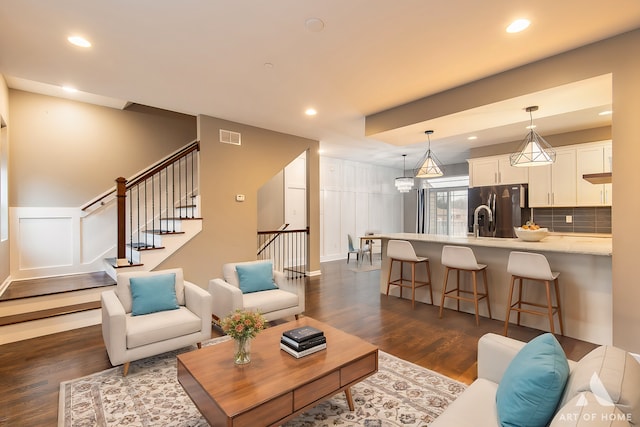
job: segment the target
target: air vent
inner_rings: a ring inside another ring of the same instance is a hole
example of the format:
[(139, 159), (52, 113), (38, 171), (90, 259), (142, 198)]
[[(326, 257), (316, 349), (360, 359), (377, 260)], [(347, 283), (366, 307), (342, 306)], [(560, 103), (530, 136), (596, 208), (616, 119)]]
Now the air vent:
[(241, 135), (239, 132), (235, 132), (227, 130), (220, 129), (219, 134), (220, 132), (220, 142), (230, 144), (237, 145), (241, 145)]

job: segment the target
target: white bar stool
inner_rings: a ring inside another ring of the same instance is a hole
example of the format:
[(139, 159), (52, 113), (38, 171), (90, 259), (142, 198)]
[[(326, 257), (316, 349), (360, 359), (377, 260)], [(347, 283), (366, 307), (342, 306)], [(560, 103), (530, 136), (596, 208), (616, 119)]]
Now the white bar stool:
[[(452, 298), (457, 300), (457, 310), (460, 311), (460, 300), (474, 303), (476, 323), (479, 326), (479, 302), (482, 298), (486, 300), (489, 317), (491, 319), (491, 313), (486, 269), (488, 265), (478, 264), (472, 249), (468, 247), (444, 245), (442, 252), (442, 264), (446, 267), (445, 272), (439, 317), (442, 318), (445, 298)], [(460, 289), (460, 271), (466, 271), (471, 273), (472, 277), (473, 291)], [(456, 288), (446, 291), (449, 273), (451, 270), (455, 270), (457, 277)], [(477, 281), (477, 273), (482, 271), (485, 293), (478, 292)], [(461, 294), (472, 294), (474, 297), (469, 297), (461, 296)], [(455, 292), (455, 295), (449, 295)]]
[[(560, 334), (564, 336), (559, 290), (558, 277), (560, 273), (556, 272), (552, 272), (548, 261), (544, 255), (535, 253), (512, 251), (509, 256), (507, 270), (512, 275), (509, 292), (508, 307), (505, 320), (504, 335), (507, 336), (509, 322), (511, 311), (517, 311), (517, 324), (520, 325), (521, 313), (525, 313), (548, 317), (550, 326), (550, 331), (555, 334), (553, 314), (557, 314), (560, 328)], [(546, 289), (546, 304), (537, 303), (526, 301), (522, 299), (522, 287), (524, 279), (533, 281), (544, 282)], [(518, 296), (516, 301), (512, 303), (515, 280), (519, 280), (518, 292)], [(556, 301), (556, 305), (552, 305), (551, 288), (551, 281), (554, 285)], [(524, 308), (523, 305), (543, 308), (547, 309), (543, 311)]]
[[(431, 304), (433, 304), (433, 295), (432, 291), (430, 267), (428, 258), (424, 257), (418, 257), (412, 245), (409, 241), (399, 240), (389, 240), (387, 247), (387, 256), (390, 260), (387, 288), (386, 295), (389, 295), (391, 285), (400, 286), (400, 298), (402, 298), (402, 292), (404, 287), (412, 288), (412, 308), (415, 308), (415, 289), (424, 286), (429, 286)], [(416, 281), (416, 264), (424, 263), (426, 267), (427, 281)], [(411, 281), (409, 285), (403, 278), (403, 267), (405, 262), (411, 264)], [(391, 280), (392, 271), (394, 262), (400, 262), (400, 275), (399, 279)]]

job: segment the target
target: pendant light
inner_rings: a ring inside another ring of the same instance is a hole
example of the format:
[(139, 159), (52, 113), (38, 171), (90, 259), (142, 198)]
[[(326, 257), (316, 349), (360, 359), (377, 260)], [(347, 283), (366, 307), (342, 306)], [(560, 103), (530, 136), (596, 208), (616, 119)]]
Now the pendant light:
[(443, 175), (442, 170), (440, 166), (441, 163), (433, 153), (430, 148), (430, 136), (435, 131), (431, 130), (428, 130), (424, 132), (428, 138), (428, 149), (424, 156), (418, 164), (418, 166), (415, 177), (418, 178), (430, 178), (439, 177)]
[(516, 153), (511, 154), (510, 161), (511, 166), (520, 167), (524, 167), (548, 165), (554, 162), (556, 157), (555, 151), (547, 141), (534, 130), (535, 126), (533, 125), (532, 112), (538, 110), (538, 106), (530, 106), (525, 109), (530, 115), (530, 121), (529, 132), (524, 139)]
[(406, 163), (406, 154), (403, 154), (403, 177), (399, 177), (395, 179), (395, 185), (398, 191), (402, 193), (406, 193), (410, 191), (413, 187), (414, 183), (414, 177), (405, 177)]

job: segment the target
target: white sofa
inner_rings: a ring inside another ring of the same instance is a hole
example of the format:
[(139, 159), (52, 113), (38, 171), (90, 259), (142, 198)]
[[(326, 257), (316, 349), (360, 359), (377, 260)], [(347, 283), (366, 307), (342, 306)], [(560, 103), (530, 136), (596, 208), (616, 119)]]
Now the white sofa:
[[(628, 353), (614, 347), (602, 346), (592, 351), (578, 362), (569, 361), (570, 374), (563, 394), (550, 425), (552, 427), (567, 427), (571, 426), (588, 427), (623, 427), (640, 425), (640, 364)], [(486, 427), (499, 426), (496, 399), (498, 387), (509, 364), (525, 343), (503, 336), (490, 333), (480, 338), (478, 345), (478, 378), (432, 423), (430, 427)], [(603, 396), (595, 397), (594, 390)], [(593, 383), (593, 378), (598, 378), (598, 383)], [(526, 419), (521, 426), (527, 426)]]
[[(143, 271), (117, 274), (116, 289), (101, 293), (102, 309), (102, 334), (109, 358), (113, 366), (124, 364), (123, 375), (127, 375), (130, 362), (184, 347), (210, 339), (211, 335), (211, 296), (207, 291), (192, 283), (184, 280), (182, 268), (149, 272)], [(175, 273), (175, 291), (178, 309), (156, 312), (140, 315), (132, 315), (133, 300), (130, 280), (134, 277), (151, 277)]]
[(258, 264), (270, 263), (270, 261), (260, 260), (234, 263), (223, 264), (223, 279), (219, 278), (210, 280), (208, 288), (213, 300), (212, 311), (214, 322), (218, 321), (237, 309), (258, 310), (269, 321), (289, 316), (297, 316), (305, 311), (305, 285), (303, 280), (288, 280), (283, 273), (272, 269), (272, 279), (278, 289), (266, 290), (257, 292), (243, 293), (240, 288), (240, 282), (235, 266), (242, 265), (248, 266)]

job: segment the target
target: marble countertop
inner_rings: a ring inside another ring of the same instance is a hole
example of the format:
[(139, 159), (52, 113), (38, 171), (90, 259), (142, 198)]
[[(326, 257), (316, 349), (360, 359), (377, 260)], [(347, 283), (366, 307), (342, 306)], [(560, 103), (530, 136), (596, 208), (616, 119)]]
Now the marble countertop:
[(554, 252), (559, 252), (603, 256), (612, 256), (612, 238), (583, 235), (572, 236), (551, 234), (539, 242), (526, 242), (517, 238), (467, 237), (456, 237), (440, 235), (409, 233), (381, 233), (369, 237), (373, 238), (405, 240), (419, 242), (427, 242), (482, 247), (511, 249), (527, 251)]

